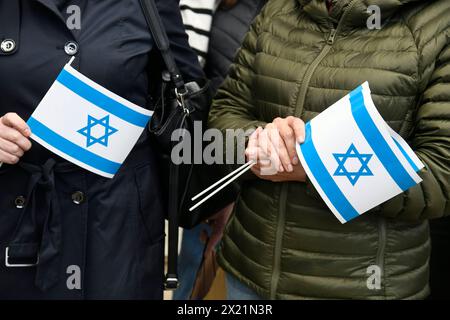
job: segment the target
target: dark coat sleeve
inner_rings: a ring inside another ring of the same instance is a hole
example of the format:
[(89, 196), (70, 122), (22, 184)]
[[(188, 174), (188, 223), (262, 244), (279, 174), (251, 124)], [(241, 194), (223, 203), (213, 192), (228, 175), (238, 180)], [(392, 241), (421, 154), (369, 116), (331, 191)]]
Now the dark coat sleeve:
[(204, 73), (199, 63), (197, 55), (191, 48), (188, 41), (188, 37), (185, 30), (179, 8), (179, 0), (155, 0), (159, 12), (164, 24), (176, 62), (182, 74), (187, 82), (205, 78)]

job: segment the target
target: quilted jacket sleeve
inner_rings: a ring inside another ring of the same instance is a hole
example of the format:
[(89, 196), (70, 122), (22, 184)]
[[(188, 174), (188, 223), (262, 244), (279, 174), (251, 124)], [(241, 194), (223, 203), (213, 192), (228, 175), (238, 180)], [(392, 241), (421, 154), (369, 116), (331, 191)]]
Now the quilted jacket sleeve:
[[(254, 62), (257, 49), (257, 40), (260, 29), (264, 19), (267, 6), (255, 20), (246, 36), (242, 46), (238, 53), (228, 76), (217, 93), (212, 106), (209, 117), (209, 127), (222, 130), (225, 138), (225, 129), (241, 129), (245, 131), (255, 129), (259, 126), (265, 127), (265, 123), (258, 120), (257, 116), (256, 107), (253, 100), (252, 91), (252, 84), (254, 76)], [(238, 149), (237, 142), (237, 138), (232, 141), (225, 142), (225, 152), (232, 150), (227, 150), (226, 146), (234, 146), (233, 152)]]
[(447, 45), (442, 51), (436, 61), (435, 68), (427, 87), (422, 95), (421, 102), (416, 114), (415, 129), (411, 141), (412, 147), (426, 167), (420, 174), (423, 182), (385, 203), (382, 207), (382, 214), (388, 217), (412, 220), (430, 219), (450, 215), (450, 206), (449, 202), (450, 192), (450, 29), (447, 38)]

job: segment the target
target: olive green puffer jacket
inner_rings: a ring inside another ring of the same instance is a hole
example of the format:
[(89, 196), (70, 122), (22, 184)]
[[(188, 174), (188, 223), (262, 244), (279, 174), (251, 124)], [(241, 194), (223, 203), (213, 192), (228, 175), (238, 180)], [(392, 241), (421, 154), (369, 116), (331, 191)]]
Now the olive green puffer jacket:
[[(449, 198), (450, 188), (450, 0), (336, 0), (329, 15), (324, 0), (270, 0), (254, 23), (236, 59), (229, 76), (216, 97), (210, 116), (210, 126), (224, 130), (228, 128), (251, 128), (271, 122), (275, 117), (298, 116), (306, 122), (365, 81), (369, 81), (375, 104), (386, 121), (409, 142), (426, 167), (420, 174), (424, 182), (343, 226), (335, 217), (309, 183), (275, 183), (253, 178), (244, 182), (234, 215), (227, 228), (219, 257), (222, 266), (262, 297), (275, 299), (330, 298), (382, 299), (425, 298), (428, 294), (428, 266), (430, 247), (428, 219), (450, 214)], [(367, 7), (373, 3), (381, 8), (382, 29), (368, 30), (366, 23), (368, 18)], [(378, 271), (381, 275), (379, 288), (372, 282)]]

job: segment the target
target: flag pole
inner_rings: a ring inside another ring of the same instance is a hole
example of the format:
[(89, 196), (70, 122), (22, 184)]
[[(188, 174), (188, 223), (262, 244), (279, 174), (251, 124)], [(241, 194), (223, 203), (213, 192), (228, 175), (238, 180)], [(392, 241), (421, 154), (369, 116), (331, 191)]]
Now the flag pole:
[(191, 201), (195, 201), (196, 200), (209, 191), (236, 174), (247, 167), (255, 161), (251, 160), (238, 168), (212, 185), (195, 196), (191, 199)]
[[(212, 189), (214, 185), (218, 185), (221, 181), (223, 181), (230, 176), (235, 173), (237, 173), (236, 175), (229, 180), (207, 196), (188, 210), (191, 212), (197, 208), (227, 186), (238, 178), (254, 166), (257, 163), (252, 160), (247, 163), (231, 173), (229, 175), (217, 182), (215, 184), (207, 189), (208, 190)], [(202, 192), (203, 195), (206, 191), (206, 190)], [(193, 198), (198, 198), (198, 196), (197, 196)]]
[(70, 67), (72, 63), (75, 59), (75, 56), (74, 56), (69, 60), (68, 64)]

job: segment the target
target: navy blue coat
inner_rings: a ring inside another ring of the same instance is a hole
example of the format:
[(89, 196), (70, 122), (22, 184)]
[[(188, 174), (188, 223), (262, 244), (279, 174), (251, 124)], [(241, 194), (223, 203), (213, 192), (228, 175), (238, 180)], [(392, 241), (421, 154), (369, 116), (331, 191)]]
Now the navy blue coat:
[[(100, 177), (68, 163), (35, 143), (17, 166), (4, 165), (0, 170), (0, 299), (162, 299), (163, 280), (164, 213), (154, 150), (145, 133), (115, 178), (111, 180)], [(146, 106), (150, 82), (158, 79), (161, 62), (153, 53), (155, 49), (138, 0), (0, 0), (0, 40), (13, 39), (16, 47), (0, 51), (0, 116), (8, 112), (15, 112), (25, 119), (29, 117), (71, 55), (75, 53), (74, 67), (108, 89), (141, 106)], [(157, 4), (168, 32), (174, 54), (182, 72), (187, 79), (201, 79), (203, 75), (195, 55), (189, 47), (179, 13), (177, 0), (159, 0)], [(66, 8), (70, 4), (80, 5), (81, 13), (81, 30), (68, 30)], [(8, 248), (9, 264), (34, 264), (39, 259), (37, 266), (19, 267), (7, 267), (5, 252)]]

